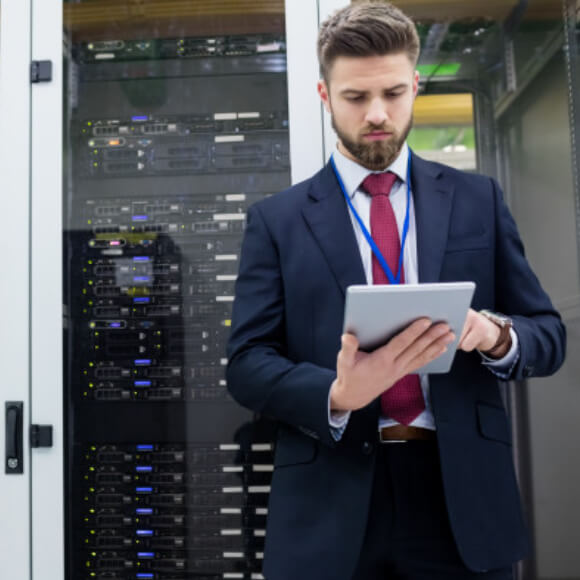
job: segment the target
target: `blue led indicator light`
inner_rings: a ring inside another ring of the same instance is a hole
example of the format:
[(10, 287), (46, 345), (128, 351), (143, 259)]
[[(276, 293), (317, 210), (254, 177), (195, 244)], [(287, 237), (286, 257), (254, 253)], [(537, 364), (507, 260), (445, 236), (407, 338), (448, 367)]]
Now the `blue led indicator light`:
[(146, 121), (148, 120), (148, 116), (144, 115), (138, 115), (136, 116), (132, 116), (131, 119), (134, 122), (141, 122)]
[(150, 257), (148, 256), (135, 256), (134, 258), (133, 256), (133, 261), (138, 262), (148, 262), (150, 261)]
[(150, 365), (152, 361), (151, 359), (136, 359), (134, 362), (135, 365), (141, 366), (146, 365)]
[(138, 380), (134, 381), (134, 386), (137, 387), (147, 387), (151, 386), (151, 381), (145, 380)]
[(140, 451), (153, 451), (154, 447), (153, 445), (149, 444), (141, 444), (137, 445), (137, 450)]
[(138, 529), (137, 531), (136, 529), (136, 535), (141, 536), (152, 536), (153, 534), (153, 530), (142, 530)]
[(138, 552), (137, 555), (138, 558), (153, 558), (155, 557), (155, 553), (153, 552)]
[(111, 322), (110, 324), (109, 322), (109, 327), (112, 328), (119, 328), (121, 327), (121, 323), (119, 322)]
[(150, 281), (150, 277), (148, 276), (134, 276), (133, 278), (134, 282), (148, 282)]
[(136, 493), (151, 493), (153, 492), (153, 488), (151, 487), (137, 487), (136, 489)]
[(154, 577), (153, 573), (137, 573), (136, 578), (139, 579), (154, 579)]
[(136, 514), (141, 515), (152, 515), (153, 513), (153, 509), (151, 508), (136, 508)]
[(133, 302), (138, 304), (142, 303), (145, 304), (150, 303), (151, 300), (150, 297), (135, 297), (133, 300)]
[(152, 466), (149, 466), (140, 465), (136, 466), (136, 471), (139, 472), (152, 472), (153, 470)]
[(133, 221), (148, 221), (149, 217), (146, 215), (135, 215), (131, 217)]

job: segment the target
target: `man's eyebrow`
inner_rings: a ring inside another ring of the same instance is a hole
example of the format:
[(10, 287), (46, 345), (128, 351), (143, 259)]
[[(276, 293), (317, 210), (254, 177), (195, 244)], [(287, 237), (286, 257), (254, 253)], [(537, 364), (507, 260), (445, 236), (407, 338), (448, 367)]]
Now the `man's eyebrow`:
[[(363, 95), (368, 93), (369, 91), (364, 90), (360, 90), (352, 88), (346, 88), (339, 93), (342, 95), (352, 94), (353, 95)], [(406, 89), (409, 85), (406, 83), (400, 83), (400, 84), (390, 87), (384, 89), (384, 92), (391, 92), (403, 89)]]

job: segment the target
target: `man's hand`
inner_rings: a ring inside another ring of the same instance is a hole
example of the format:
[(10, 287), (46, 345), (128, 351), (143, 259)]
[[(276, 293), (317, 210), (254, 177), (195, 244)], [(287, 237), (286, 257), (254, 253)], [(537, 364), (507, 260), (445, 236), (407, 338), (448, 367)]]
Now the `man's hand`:
[(389, 388), (402, 377), (412, 373), (421, 367), (444, 353), (447, 347), (455, 338), (448, 325), (443, 323), (431, 324), (430, 320), (422, 318), (416, 321), (381, 347), (370, 353), (366, 353), (358, 350), (359, 343), (353, 334), (342, 334), (342, 346), (337, 358), (337, 377), (331, 386), (330, 397), (331, 409), (335, 411), (350, 411), (362, 408)]
[[(492, 349), (496, 343), (500, 334), (500, 327), (482, 315), (472, 309), (468, 309), (466, 321), (457, 348), (467, 352), (470, 352), (476, 349), (484, 353)], [(494, 358), (501, 358), (507, 354), (511, 345), (510, 340), (503, 351), (495, 353)]]

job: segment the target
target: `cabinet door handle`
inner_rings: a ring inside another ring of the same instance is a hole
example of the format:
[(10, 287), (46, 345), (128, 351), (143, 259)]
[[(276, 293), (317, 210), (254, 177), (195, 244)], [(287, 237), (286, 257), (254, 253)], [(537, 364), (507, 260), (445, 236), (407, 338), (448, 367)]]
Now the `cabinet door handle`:
[(5, 407), (5, 474), (23, 474), (23, 402), (6, 402)]

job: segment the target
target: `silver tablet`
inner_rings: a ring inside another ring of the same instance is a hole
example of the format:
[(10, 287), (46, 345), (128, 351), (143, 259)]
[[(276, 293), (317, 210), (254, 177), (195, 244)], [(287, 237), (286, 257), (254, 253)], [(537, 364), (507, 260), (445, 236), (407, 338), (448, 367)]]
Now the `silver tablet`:
[(371, 351), (384, 344), (393, 336), (401, 331), (418, 318), (429, 317), (433, 322), (446, 321), (456, 336), (456, 340), (449, 345), (446, 353), (416, 371), (422, 373), (447, 373), (451, 366), (475, 288), (475, 283), (470, 282), (388, 285), (354, 285), (347, 288), (343, 331), (356, 335), (362, 350)]

